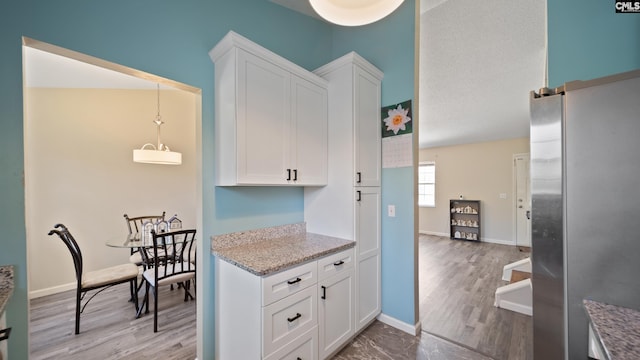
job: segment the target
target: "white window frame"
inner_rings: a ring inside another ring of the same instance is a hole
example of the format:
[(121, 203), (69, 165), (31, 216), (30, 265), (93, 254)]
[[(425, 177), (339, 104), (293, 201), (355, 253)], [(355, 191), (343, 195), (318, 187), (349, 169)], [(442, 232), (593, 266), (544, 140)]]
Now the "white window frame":
[[(434, 208), (436, 203), (436, 180), (435, 175), (436, 167), (435, 169), (436, 164), (435, 161), (429, 161), (425, 162), (420, 162), (418, 170), (418, 207), (425, 207)], [(420, 169), (424, 166), (433, 166), (433, 170), (434, 174), (433, 178), (433, 182), (421, 182), (420, 175)], [(433, 185), (433, 204), (426, 204), (420, 201), (424, 195), (422, 191), (423, 187), (421, 185)]]

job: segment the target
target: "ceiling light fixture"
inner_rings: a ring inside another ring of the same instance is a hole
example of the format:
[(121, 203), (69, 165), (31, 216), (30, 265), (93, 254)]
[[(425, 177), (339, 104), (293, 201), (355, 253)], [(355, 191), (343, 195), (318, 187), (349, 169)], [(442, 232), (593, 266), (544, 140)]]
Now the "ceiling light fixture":
[(404, 0), (309, 0), (312, 7), (321, 17), (330, 22), (338, 25), (349, 26), (358, 26), (373, 23), (387, 16), (399, 7)]
[[(159, 84), (157, 84), (157, 113), (156, 118), (153, 122), (157, 125), (157, 146), (150, 143), (144, 144), (141, 149), (133, 149), (133, 161), (140, 163), (176, 165), (180, 165), (182, 161), (182, 154), (178, 152), (174, 152), (170, 151), (169, 147), (161, 143), (160, 128), (163, 123), (160, 114), (160, 91)], [(148, 147), (153, 149), (147, 149)]]

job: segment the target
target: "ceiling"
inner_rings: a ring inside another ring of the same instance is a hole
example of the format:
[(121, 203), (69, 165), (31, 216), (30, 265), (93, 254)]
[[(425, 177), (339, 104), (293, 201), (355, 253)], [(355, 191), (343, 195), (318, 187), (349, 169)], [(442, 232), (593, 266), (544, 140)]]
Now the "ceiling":
[[(419, 136), (421, 148), (490, 141), (529, 136), (529, 91), (538, 89), (546, 85), (545, 73), (546, 45), (546, 0), (513, 1), (509, 0), (420, 0), (420, 93)], [(72, 87), (153, 89), (160, 80), (144, 76), (135, 76), (135, 71), (122, 72), (29, 47), (25, 47), (25, 83), (31, 87)], [(318, 17), (306, 0), (268, 0), (313, 17)]]
[(95, 88), (138, 89), (156, 89), (156, 83), (151, 81), (84, 62), (31, 47), (25, 46), (25, 82), (27, 87), (38, 87)]
[[(420, 148), (452, 145), (524, 137), (529, 136), (529, 92), (545, 86), (546, 34), (546, 0), (515, 1), (511, 0), (420, 0), (420, 35), (419, 136)], [(318, 17), (306, 0), (268, 0), (309, 16)]]

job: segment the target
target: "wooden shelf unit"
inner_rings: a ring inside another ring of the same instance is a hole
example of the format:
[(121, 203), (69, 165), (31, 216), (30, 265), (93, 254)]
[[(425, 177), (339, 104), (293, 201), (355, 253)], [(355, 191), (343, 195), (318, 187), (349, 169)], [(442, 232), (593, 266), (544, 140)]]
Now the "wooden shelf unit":
[(481, 237), (481, 219), (480, 215), (481, 211), (480, 200), (452, 200), (450, 202), (450, 239), (461, 240), (480, 241)]

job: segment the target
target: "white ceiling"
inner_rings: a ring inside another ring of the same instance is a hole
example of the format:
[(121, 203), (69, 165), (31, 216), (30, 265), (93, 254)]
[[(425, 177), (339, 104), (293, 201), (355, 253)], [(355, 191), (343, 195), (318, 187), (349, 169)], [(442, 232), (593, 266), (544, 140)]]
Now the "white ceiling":
[(105, 88), (128, 89), (156, 89), (156, 83), (151, 81), (94, 65), (88, 63), (34, 48), (25, 46), (25, 82), (27, 87), (54, 87), (77, 88)]
[[(546, 0), (420, 0), (421, 11), (420, 42), (420, 115), (420, 148), (479, 142), (529, 136), (529, 91), (545, 87), (546, 31)], [(29, 87), (62, 87), (154, 89), (157, 82), (141, 78), (25, 46), (25, 82)], [(311, 16), (318, 17), (306, 0), (268, 0)]]

